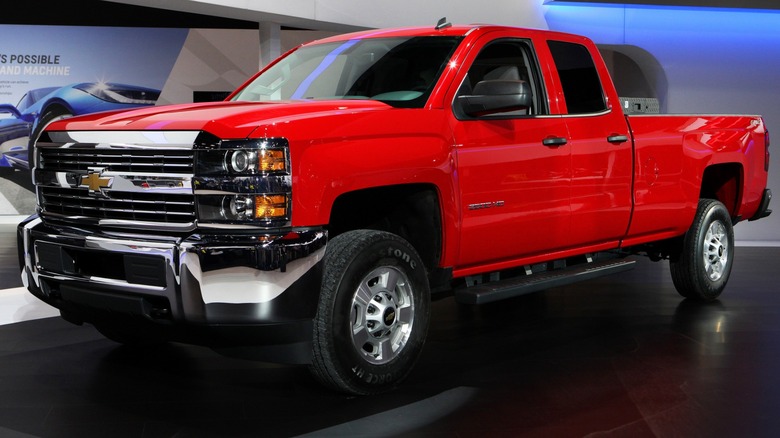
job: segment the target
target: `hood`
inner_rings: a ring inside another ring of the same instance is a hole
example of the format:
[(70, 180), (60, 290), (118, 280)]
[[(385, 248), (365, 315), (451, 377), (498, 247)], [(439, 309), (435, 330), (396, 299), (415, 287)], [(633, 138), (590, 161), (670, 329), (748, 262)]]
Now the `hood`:
[(254, 102), (222, 102), (161, 106), (119, 112), (99, 113), (62, 120), (49, 126), (49, 130), (62, 131), (130, 130), (181, 131), (206, 131), (220, 138), (245, 138), (260, 127), (289, 122), (298, 119), (340, 114), (383, 110), (393, 108), (379, 101), (365, 100), (328, 100), (326, 101), (295, 101), (262, 103)]

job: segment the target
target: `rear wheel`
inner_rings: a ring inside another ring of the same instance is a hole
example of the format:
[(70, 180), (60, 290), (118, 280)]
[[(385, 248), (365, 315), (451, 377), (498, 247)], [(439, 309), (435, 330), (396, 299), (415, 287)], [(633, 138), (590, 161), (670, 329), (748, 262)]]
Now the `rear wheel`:
[(697, 212), (693, 224), (685, 236), (681, 253), (670, 261), (670, 268), (674, 285), (679, 293), (685, 297), (705, 301), (710, 301), (716, 299), (726, 286), (732, 267), (734, 255), (734, 241), (733, 228), (729, 212), (720, 201), (709, 199), (702, 199), (699, 203)]
[(329, 242), (324, 261), (324, 270), (320, 301), (315, 319), (312, 373), (322, 384), (351, 394), (368, 394), (389, 390), (408, 375), (417, 359), (425, 341), (429, 317), (430, 297), (425, 268), (419, 256), (411, 245), (394, 234), (370, 230), (358, 230), (341, 234)]

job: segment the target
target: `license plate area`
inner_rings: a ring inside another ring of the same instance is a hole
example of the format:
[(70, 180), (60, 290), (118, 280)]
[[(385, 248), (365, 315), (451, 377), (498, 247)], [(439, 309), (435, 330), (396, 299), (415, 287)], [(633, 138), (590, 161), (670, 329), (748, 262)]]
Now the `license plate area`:
[(124, 281), (131, 284), (138, 284), (150, 286), (165, 287), (167, 283), (166, 278), (166, 265), (164, 257), (157, 255), (140, 255), (70, 247), (44, 242), (35, 242), (35, 251), (38, 269), (44, 272), (84, 278), (91, 278), (96, 277)]

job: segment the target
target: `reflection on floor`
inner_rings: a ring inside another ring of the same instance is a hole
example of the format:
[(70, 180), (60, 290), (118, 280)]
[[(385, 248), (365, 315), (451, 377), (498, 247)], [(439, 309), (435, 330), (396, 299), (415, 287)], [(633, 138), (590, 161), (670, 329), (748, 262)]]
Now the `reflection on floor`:
[(47, 305), (28, 293), (23, 287), (0, 290), (0, 326), (13, 323), (51, 317), (59, 316), (59, 311)]
[(703, 305), (681, 300), (671, 285), (667, 265), (640, 259), (636, 270), (625, 273), (481, 307), (461, 306), (448, 298), (434, 303), (429, 340), (417, 368), (403, 385), (389, 394), (369, 397), (348, 397), (323, 390), (314, 383), (305, 369), (224, 358), (204, 348), (173, 344), (146, 351), (132, 351), (104, 339), (90, 326), (78, 327), (54, 317), (0, 326), (0, 436), (158, 437), (263, 436), (418, 436), (422, 437), (517, 436), (539, 437), (642, 436), (777, 436), (780, 432), (780, 296), (774, 276), (780, 248), (739, 248), (730, 284), (720, 301)]

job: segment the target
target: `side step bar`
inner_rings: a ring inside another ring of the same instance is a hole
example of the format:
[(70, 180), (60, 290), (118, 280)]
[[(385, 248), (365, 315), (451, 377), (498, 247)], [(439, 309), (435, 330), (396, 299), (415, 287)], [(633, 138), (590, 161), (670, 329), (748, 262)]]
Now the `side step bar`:
[(555, 287), (566, 285), (632, 269), (637, 261), (633, 260), (613, 260), (593, 262), (562, 269), (524, 276), (511, 278), (506, 280), (487, 283), (469, 287), (463, 286), (455, 290), (455, 299), (459, 302), (465, 304), (482, 304), (510, 298)]

